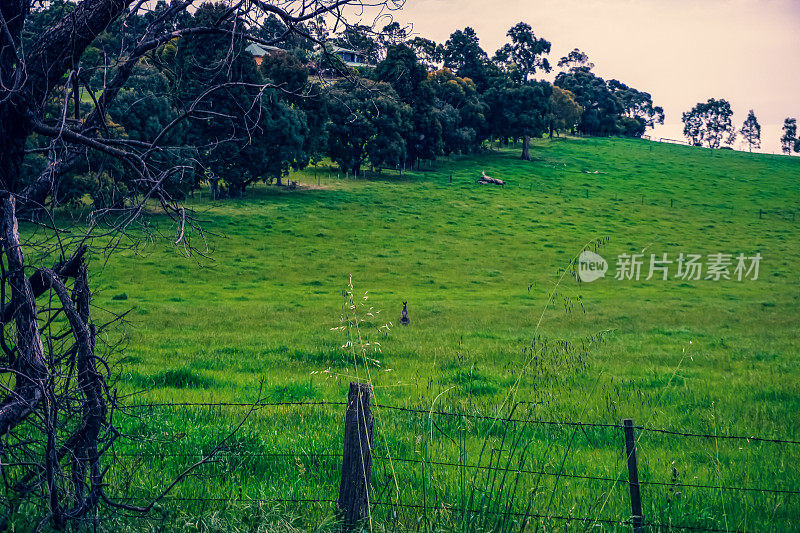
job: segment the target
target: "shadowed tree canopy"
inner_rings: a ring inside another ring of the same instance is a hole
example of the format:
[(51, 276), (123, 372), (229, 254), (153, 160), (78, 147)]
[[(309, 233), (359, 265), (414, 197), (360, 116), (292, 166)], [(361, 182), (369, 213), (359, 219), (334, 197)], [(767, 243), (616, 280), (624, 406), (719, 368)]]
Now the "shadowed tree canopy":
[(394, 89), (400, 99), (409, 104), (416, 103), (420, 105), (432, 103), (433, 95), (428, 82), (428, 73), (425, 67), (419, 61), (415, 53), (409, 46), (402, 44), (389, 47), (385, 59), (376, 66), (374, 73), (376, 79), (390, 84)]
[(469, 153), (476, 151), (488, 134), (486, 116), (488, 112), (488, 107), (478, 92), (475, 83), (471, 80), (457, 77), (449, 69), (445, 68), (428, 74), (435, 95), (437, 112), (442, 125), (443, 137), (443, 150), (446, 155), (455, 152)]
[(644, 133), (644, 129), (653, 127), (657, 124), (663, 124), (665, 116), (663, 108), (659, 106), (654, 105), (650, 94), (628, 86), (618, 80), (612, 79), (607, 84), (612, 93), (617, 97), (623, 108), (624, 113), (628, 117), (637, 119), (642, 124), (642, 133)]
[(404, 43), (414, 51), (419, 61), (429, 70), (434, 69), (436, 65), (442, 61), (441, 55), (442, 51), (442, 47), (431, 40), (421, 37), (416, 37)]
[(551, 137), (554, 132), (566, 131), (573, 132), (579, 123), (582, 115), (583, 109), (577, 101), (574, 94), (567, 90), (553, 85), (550, 100), (550, 113), (551, 111), (550, 131)]
[(454, 32), (441, 48), (441, 57), (444, 67), (454, 72), (458, 77), (472, 80), (481, 92), (485, 91), (499, 75), (497, 67), (490, 61), (485, 51), (481, 47), (476, 33), (473, 28), (468, 27), (463, 30), (458, 30)]
[(303, 56), (310, 55), (314, 48), (314, 43), (309, 39), (304, 36), (311, 33), (310, 25), (301, 23), (291, 27), (287, 26), (276, 14), (270, 14), (261, 25), (257, 26), (253, 32), (253, 35), (265, 41), (273, 43), (273, 46), (287, 50)]
[(434, 93), (425, 66), (419, 62), (413, 50), (402, 43), (401, 45), (389, 47), (385, 59), (377, 65), (374, 74), (376, 79), (390, 84), (403, 102), (409, 105), (412, 111), (412, 127), (405, 136), (407, 156), (411, 163), (423, 159), (432, 160), (441, 151), (442, 135), (442, 127), (434, 111)]
[(405, 41), (407, 37), (407, 28), (403, 27), (397, 21), (393, 21), (383, 27), (378, 37), (378, 41), (384, 49), (399, 45)]
[(273, 83), (281, 90), (290, 93), (289, 96), (298, 98), (302, 96), (304, 90), (308, 88), (309, 70), (296, 56), (290, 53), (284, 53), (279, 52), (265, 55), (260, 66), (260, 70), (265, 79)]
[(411, 127), (410, 117), (412, 113), (410, 106), (400, 101), (396, 93), (389, 84), (380, 82), (341, 80), (335, 84), (331, 91), (329, 100), (330, 118), (327, 131), (329, 156), (343, 171), (358, 175), (363, 165), (368, 159), (371, 165), (378, 167), (397, 167), (406, 157), (405, 143), (403, 139)]
[(554, 84), (573, 93), (576, 100), (583, 109), (581, 120), (578, 128), (581, 133), (592, 135), (605, 136), (618, 134), (617, 121), (623, 111), (623, 106), (619, 100), (608, 87), (605, 80), (587, 71), (579, 70), (566, 73), (559, 73)]
[(538, 137), (548, 130), (549, 101), (552, 91), (552, 86), (546, 82), (529, 81), (521, 84), (509, 84), (493, 87), (487, 91), (485, 98), (491, 110), (492, 129), (495, 133), (505, 137), (522, 138), (523, 142), (521, 158), (525, 160), (530, 160), (529, 145), (531, 137)]
[(650, 94), (628, 86), (617, 80), (607, 81), (591, 72), (588, 68), (578, 67), (558, 74), (555, 80), (555, 85), (571, 92), (583, 110), (578, 130), (584, 134), (604, 136), (611, 135), (622, 135), (634, 137), (641, 137), (646, 130), (664, 122), (664, 109), (654, 105)]
[(370, 27), (361, 24), (347, 27), (333, 40), (336, 45), (362, 53), (366, 57), (368, 61), (374, 63), (378, 61), (381, 48), (381, 44), (378, 40), (378, 34)]

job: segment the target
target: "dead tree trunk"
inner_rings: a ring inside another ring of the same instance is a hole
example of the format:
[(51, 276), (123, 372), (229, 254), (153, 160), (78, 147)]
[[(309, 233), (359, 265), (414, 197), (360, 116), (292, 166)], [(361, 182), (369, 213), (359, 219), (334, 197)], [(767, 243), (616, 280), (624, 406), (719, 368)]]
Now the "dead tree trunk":
[[(24, 275), (25, 264), (19, 234), (14, 197), (7, 194), (0, 199), (2, 208), (0, 245), (8, 268), (2, 268), (0, 283), (11, 290), (11, 301), (1, 309), (4, 365), (15, 377), (15, 386), (0, 402), (0, 436), (6, 444), (3, 448), (3, 474), (10, 490), (22, 498), (31, 493), (40, 493), (39, 501), (47, 504), (47, 514), (54, 527), (61, 528), (69, 520), (83, 517), (98, 505), (104, 481), (100, 458), (116, 437), (109, 420), (109, 388), (97, 365), (103, 360), (95, 354), (94, 329), (89, 320), (90, 298), (87, 268), (83, 261), (83, 248), (73, 258), (51, 268), (42, 268), (29, 278)], [(57, 303), (46, 309), (37, 309), (36, 297), (52, 290)], [(51, 331), (55, 313), (62, 313), (67, 322), (62, 331)], [(17, 335), (11, 347), (5, 343), (5, 330), (12, 322)], [(41, 326), (47, 328), (48, 344), (43, 346)], [(43, 454), (36, 460), (36, 441), (42, 444)], [(71, 289), (65, 283), (69, 276), (76, 278)], [(65, 421), (78, 420), (71, 432)], [(13, 507), (6, 519), (15, 518)], [(10, 470), (9, 464), (23, 465)], [(30, 416), (40, 410), (41, 416)], [(62, 343), (52, 339), (65, 339)], [(66, 428), (67, 436), (61, 437)]]
[(43, 345), (40, 337), (37, 320), (36, 300), (30, 282), (24, 272), (24, 262), (18, 230), (15, 205), (15, 200), (10, 194), (5, 194), (2, 199), (2, 246), (8, 262), (7, 280), (3, 280), (11, 289), (11, 305), (14, 310), (14, 322), (16, 326), (16, 343), (14, 352), (5, 354), (16, 375), (14, 391), (6, 394), (0, 409), (0, 438), (6, 437), (9, 431), (21, 423), (36, 409), (43, 398), (48, 375)]

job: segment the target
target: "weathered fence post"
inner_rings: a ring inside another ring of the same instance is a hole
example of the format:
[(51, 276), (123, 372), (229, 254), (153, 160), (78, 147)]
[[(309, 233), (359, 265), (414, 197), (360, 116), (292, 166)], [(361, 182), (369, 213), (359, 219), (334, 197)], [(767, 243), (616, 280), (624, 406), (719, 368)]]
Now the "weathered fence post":
[(366, 517), (369, 509), (369, 488), (372, 464), (372, 439), (373, 421), (370, 408), (371, 389), (369, 384), (351, 382), (349, 390), (345, 421), (343, 449), (343, 460), (339, 496), (337, 506), (341, 513), (345, 529), (350, 530)]
[(625, 438), (628, 470), (632, 515), (632, 520), (634, 533), (643, 533), (642, 518), (642, 509), (636, 449), (636, 443), (632, 419), (624, 419), (623, 422)]

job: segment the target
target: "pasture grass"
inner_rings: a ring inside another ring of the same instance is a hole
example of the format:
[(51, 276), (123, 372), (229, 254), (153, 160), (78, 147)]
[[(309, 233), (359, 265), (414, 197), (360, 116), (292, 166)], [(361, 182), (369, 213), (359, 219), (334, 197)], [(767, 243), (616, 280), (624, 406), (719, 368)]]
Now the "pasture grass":
[[(486, 416), (506, 416), (518, 401), (513, 418), (614, 424), (631, 417), (637, 425), (713, 435), (753, 435), (800, 440), (800, 219), (800, 159), (650, 143), (641, 139), (535, 140), (532, 162), (521, 161), (516, 147), (440, 160), (418, 171), (386, 171), (348, 180), (326, 165), (298, 173), (299, 190), (258, 185), (243, 198), (211, 202), (205, 190), (187, 203), (201, 216), (211, 253), (187, 258), (170, 242), (158, 241), (94, 263), (95, 305), (119, 313), (132, 310), (116, 368), (121, 393), (132, 394), (125, 402), (331, 402), (327, 405), (269, 406), (252, 412), (215, 461), (202, 467), (157, 508), (162, 520), (131, 520), (129, 527), (216, 531), (333, 528), (333, 504), (279, 500), (336, 500), (338, 490), (344, 403), (350, 381), (371, 379), (378, 404)], [(373, 501), (424, 506), (404, 509), (382, 504), (373, 506), (371, 529), (511, 530), (522, 526), (520, 513), (625, 521), (630, 514), (623, 436), (617, 428), (509, 423), (376, 409)], [(663, 531), (678, 525), (761, 531), (792, 531), (800, 527), (800, 495), (685, 487), (679, 484), (800, 490), (800, 445), (683, 437), (643, 431), (638, 434), (640, 479), (665, 485), (643, 485), (644, 517)], [(231, 432), (248, 412), (240, 407), (155, 407), (116, 416), (118, 425), (143, 439), (120, 442), (119, 459), (108, 475), (111, 494), (144, 502)], [(758, 281), (646, 279), (648, 262), (639, 281), (613, 279), (617, 255), (643, 252), (677, 259), (678, 253), (763, 255)], [(605, 279), (578, 284), (570, 261), (587, 246), (611, 263)], [(531, 522), (546, 530), (629, 528), (604, 522), (537, 518)], [(505, 188), (477, 185), (481, 171), (507, 181)], [(407, 300), (411, 325), (398, 326), (402, 302)], [(511, 473), (469, 468), (469, 464), (507, 467)]]

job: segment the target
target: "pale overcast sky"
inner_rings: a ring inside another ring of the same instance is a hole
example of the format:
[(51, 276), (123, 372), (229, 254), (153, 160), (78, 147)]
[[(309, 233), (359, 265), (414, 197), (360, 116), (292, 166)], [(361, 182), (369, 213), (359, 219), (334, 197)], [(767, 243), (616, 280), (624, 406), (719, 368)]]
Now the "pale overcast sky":
[(595, 64), (595, 72), (606, 79), (615, 78), (638, 89), (650, 92), (656, 104), (665, 107), (667, 123), (679, 123), (683, 111), (711, 97), (728, 99), (732, 103), (737, 127), (752, 107), (762, 125), (779, 125), (786, 116), (800, 117), (800, 0), (507, 0), (503, 1), (471, 0), (407, 0), (404, 8), (394, 16), (399, 22), (412, 23), (414, 33), (443, 43), (453, 31), (469, 26), (475, 28), (483, 47), (490, 56), (507, 40), (505, 32), (520, 20), (529, 23), (537, 35), (552, 42), (551, 65), (575, 46), (587, 53)]

